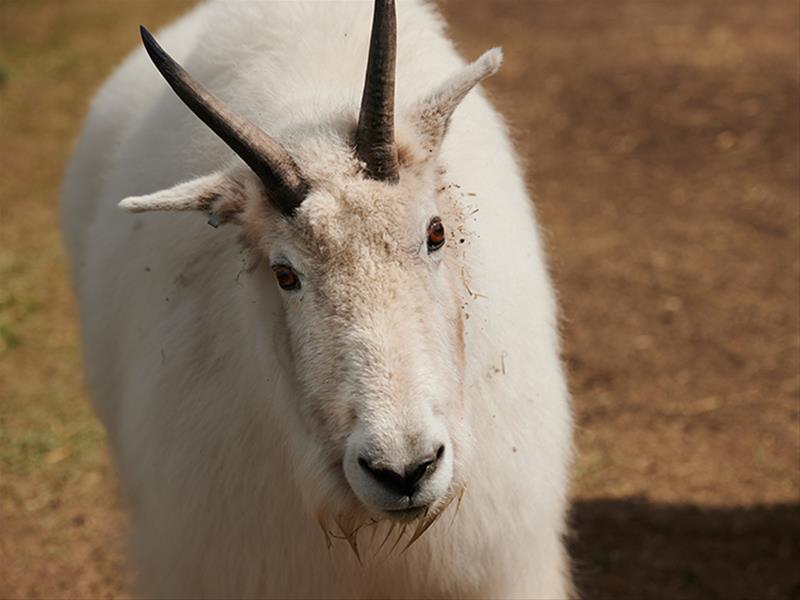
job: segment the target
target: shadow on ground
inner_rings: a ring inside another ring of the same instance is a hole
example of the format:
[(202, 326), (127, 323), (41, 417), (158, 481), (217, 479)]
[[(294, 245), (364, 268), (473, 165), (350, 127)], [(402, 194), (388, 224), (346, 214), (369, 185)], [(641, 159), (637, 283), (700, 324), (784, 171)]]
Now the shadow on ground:
[(573, 506), (571, 551), (574, 561), (577, 586), (583, 598), (678, 598), (682, 600), (720, 598), (783, 599), (800, 597), (800, 548), (796, 542), (800, 537), (800, 504), (780, 504), (741, 508), (704, 508), (691, 505), (652, 504), (636, 497), (619, 500), (596, 499), (579, 501)]

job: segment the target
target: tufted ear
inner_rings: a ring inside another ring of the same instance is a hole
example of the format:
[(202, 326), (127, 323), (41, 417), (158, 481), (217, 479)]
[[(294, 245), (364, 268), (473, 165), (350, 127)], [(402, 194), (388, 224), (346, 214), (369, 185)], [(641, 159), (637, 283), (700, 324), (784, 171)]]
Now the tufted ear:
[(209, 219), (208, 223), (214, 227), (230, 222), (238, 222), (239, 218), (246, 208), (248, 195), (257, 192), (255, 178), (248, 169), (231, 169), (223, 172), (214, 173), (144, 196), (132, 196), (120, 201), (119, 206), (132, 212), (163, 211), (198, 211), (207, 212)]
[(432, 152), (438, 150), (445, 135), (452, 115), (457, 107), (472, 88), (485, 78), (497, 72), (501, 65), (503, 56), (501, 48), (494, 48), (487, 51), (476, 60), (453, 75), (431, 93), (418, 102), (414, 106), (411, 111), (411, 121), (415, 126), (420, 136), (424, 147)]

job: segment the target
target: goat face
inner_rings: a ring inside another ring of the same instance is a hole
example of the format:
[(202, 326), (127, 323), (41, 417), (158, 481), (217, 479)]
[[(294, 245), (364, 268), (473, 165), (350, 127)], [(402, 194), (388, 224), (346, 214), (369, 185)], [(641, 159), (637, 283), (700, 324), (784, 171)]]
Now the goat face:
[[(261, 233), (260, 244), (275, 274), (276, 286), (283, 297), (287, 329), (296, 378), (302, 389), (301, 416), (342, 484), (342, 475), (360, 502), (372, 512), (404, 518), (434, 507), (450, 497), (454, 466), (464, 440), (461, 393), (463, 369), (461, 247), (453, 233), (462, 228), (460, 211), (435, 173), (434, 164), (403, 170), (399, 184), (388, 184), (359, 177), (337, 177), (331, 172), (320, 177), (292, 220), (276, 219), (268, 234)], [(245, 227), (248, 240), (259, 234)], [(325, 161), (301, 161), (309, 166)]]
[(191, 78), (143, 28), (142, 33), (147, 52), (180, 99), (237, 153), (250, 169), (237, 166), (151, 195), (126, 199), (120, 204), (131, 210), (200, 210), (209, 213), (212, 226), (232, 221), (242, 227), (242, 243), (268, 260), (285, 305), (285, 319), (295, 378), (302, 393), (296, 410), (312, 439), (293, 453), (316, 463), (320, 512), (348, 513), (405, 519), (442, 508), (460, 482), (457, 466), (462, 461), (468, 432), (463, 431), (462, 379), (464, 368), (464, 347), (461, 311), (464, 295), (458, 240), (453, 234), (463, 225), (459, 205), (449, 194), (438, 165), (438, 153), (454, 109), (478, 82), (499, 69), (501, 51), (490, 50), (403, 112), (395, 141), (394, 96), (395, 18), (393, 0), (376, 0), (366, 79), (357, 122), (351, 114), (333, 113), (286, 135), (286, 146), (240, 117)]

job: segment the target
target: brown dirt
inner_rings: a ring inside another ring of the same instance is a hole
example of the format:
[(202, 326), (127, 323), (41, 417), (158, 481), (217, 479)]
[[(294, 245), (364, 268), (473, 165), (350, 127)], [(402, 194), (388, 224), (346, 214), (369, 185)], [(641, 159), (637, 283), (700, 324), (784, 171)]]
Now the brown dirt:
[[(572, 546), (580, 589), (587, 598), (800, 598), (800, 193), (800, 8), (795, 1), (752, 2), (609, 0), (593, 3), (449, 1), (442, 5), (461, 50), (473, 57), (489, 45), (503, 44), (507, 64), (487, 86), (509, 120), (530, 175), (563, 307), (565, 348), (578, 423)], [(56, 232), (55, 201), (59, 177), (91, 93), (123, 54), (135, 45), (137, 23), (160, 24), (183, 10), (187, 3), (121, 2), (110, 4), (86, 0), (80, 3), (7, 1), (0, 5), (0, 234), (0, 597), (120, 596), (128, 590), (120, 553), (124, 519), (118, 506), (100, 430), (88, 412), (80, 382), (75, 323)]]

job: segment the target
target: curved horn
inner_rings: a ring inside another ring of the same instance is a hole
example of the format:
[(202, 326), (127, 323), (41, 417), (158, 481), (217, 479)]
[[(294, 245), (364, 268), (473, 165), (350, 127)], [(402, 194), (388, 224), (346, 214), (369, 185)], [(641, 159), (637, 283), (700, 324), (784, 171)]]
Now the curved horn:
[(181, 100), (239, 156), (256, 174), (264, 184), (268, 196), (278, 210), (290, 217), (302, 201), (307, 191), (307, 185), (290, 155), (279, 143), (249, 121), (235, 114), (219, 99), (194, 80), (185, 70), (166, 53), (145, 27), (140, 26), (141, 37), (146, 50), (156, 67)]
[(375, 0), (368, 62), (356, 136), (356, 148), (358, 157), (366, 163), (369, 176), (375, 179), (394, 182), (399, 176), (397, 150), (394, 140), (394, 103), (396, 44), (396, 20), (394, 0)]

